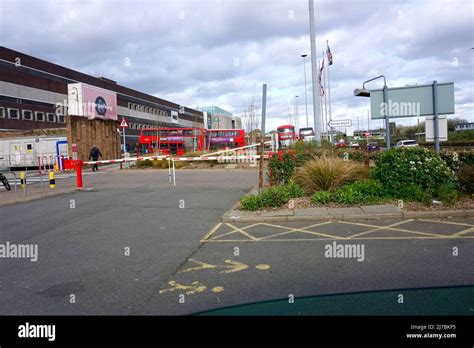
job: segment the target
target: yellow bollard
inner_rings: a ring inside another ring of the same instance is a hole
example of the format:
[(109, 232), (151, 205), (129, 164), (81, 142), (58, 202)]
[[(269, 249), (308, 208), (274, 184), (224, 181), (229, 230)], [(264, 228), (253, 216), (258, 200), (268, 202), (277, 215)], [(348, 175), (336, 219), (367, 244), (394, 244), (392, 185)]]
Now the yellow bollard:
[(55, 188), (55, 176), (54, 171), (50, 171), (52, 172), (49, 172), (49, 176), (50, 188), (53, 189)]
[(25, 177), (25, 175), (26, 177), (25, 172), (20, 172), (20, 188), (23, 189), (24, 189), (26, 182)]

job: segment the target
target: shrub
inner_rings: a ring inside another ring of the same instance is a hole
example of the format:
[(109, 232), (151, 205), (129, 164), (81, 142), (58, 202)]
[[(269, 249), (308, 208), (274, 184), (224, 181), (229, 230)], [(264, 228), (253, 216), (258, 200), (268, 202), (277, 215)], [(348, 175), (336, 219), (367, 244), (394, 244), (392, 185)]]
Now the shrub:
[(442, 151), (440, 154), (441, 157), (446, 163), (451, 170), (456, 171), (460, 168), (465, 165), (474, 165), (474, 151)]
[(153, 164), (152, 161), (146, 160), (144, 161), (137, 161), (136, 166), (138, 168), (148, 168), (152, 167)]
[(463, 165), (457, 172), (457, 176), (460, 187), (466, 192), (469, 193), (474, 193), (474, 165)]
[(334, 196), (333, 200), (339, 203), (348, 204), (376, 203), (382, 200), (387, 196), (383, 186), (378, 180), (368, 179), (369, 180), (357, 181), (353, 183), (345, 185), (334, 192)]
[(445, 204), (450, 205), (455, 203), (459, 198), (459, 194), (456, 188), (456, 184), (453, 182), (448, 182), (438, 187), (434, 194), (434, 196)]
[(369, 155), (368, 151), (365, 151), (361, 149), (353, 149), (347, 148), (349, 149), (337, 149), (337, 154), (340, 158), (344, 159), (347, 153), (348, 160), (349, 159), (358, 162), (362, 163), (366, 163), (369, 159)]
[(305, 192), (309, 193), (313, 193), (317, 191), (331, 191), (344, 184), (367, 177), (368, 173), (368, 169), (362, 164), (351, 161), (345, 161), (342, 159), (335, 157), (321, 156), (323, 157), (314, 159), (308, 162), (300, 168), (298, 168), (293, 177), (296, 182), (302, 187)]
[(296, 198), (304, 196), (305, 193), (301, 187), (302, 186), (300, 186), (292, 180), (290, 180), (289, 183), (283, 186), (283, 190), (285, 190), (289, 198), (289, 199), (294, 198)]
[(314, 194), (311, 198), (312, 203), (317, 204), (327, 204), (331, 202), (332, 202), (333, 198), (331, 192), (327, 191), (318, 191), (314, 193)]
[(423, 190), (418, 186), (413, 184), (406, 186), (402, 188), (395, 194), (392, 193), (392, 197), (402, 199), (408, 201), (414, 201), (428, 203), (430, 202), (432, 198), (431, 194)]
[(264, 207), (279, 207), (285, 205), (290, 199), (300, 197), (304, 195), (304, 193), (300, 186), (295, 183), (291, 181), (288, 184), (275, 186), (264, 189), (260, 194), (256, 195), (251, 195), (242, 197), (240, 201), (242, 209), (247, 210), (256, 210), (260, 209)]
[(268, 165), (268, 172), (269, 180), (271, 185), (285, 184), (289, 182), (294, 172), (295, 165), (293, 155), (288, 153), (284, 153), (283, 155), (279, 155), (275, 154), (271, 156)]
[(263, 203), (261, 198), (260, 195), (257, 195), (253, 194), (251, 195), (243, 196), (240, 200), (240, 204), (242, 209), (244, 210), (248, 210), (253, 211), (261, 209), (263, 207)]
[(445, 183), (453, 180), (454, 174), (440, 157), (440, 156), (430, 150), (419, 147), (414, 147), (410, 148), (395, 148), (382, 153), (376, 164), (374, 176), (381, 181), (387, 191), (395, 197), (400, 197), (400, 192), (406, 191), (408, 187), (412, 188), (417, 187), (429, 194), (433, 194), (437, 188)]

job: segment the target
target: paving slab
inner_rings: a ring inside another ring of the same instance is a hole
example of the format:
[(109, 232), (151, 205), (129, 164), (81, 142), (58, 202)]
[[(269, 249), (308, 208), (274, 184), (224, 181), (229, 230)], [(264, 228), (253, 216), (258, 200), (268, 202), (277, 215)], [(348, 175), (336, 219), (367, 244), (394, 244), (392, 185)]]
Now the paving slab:
[(365, 214), (365, 212), (359, 207), (344, 207), (342, 208), (328, 208), (328, 211), (329, 215), (341, 216), (350, 215)]
[(367, 206), (361, 206), (361, 209), (365, 212), (369, 214), (378, 214), (397, 213), (401, 213), (402, 211), (398, 206), (394, 205), (369, 205)]
[(316, 216), (327, 216), (329, 215), (329, 211), (328, 208), (309, 208), (307, 209), (295, 209), (294, 212), (294, 216), (307, 216), (311, 217)]

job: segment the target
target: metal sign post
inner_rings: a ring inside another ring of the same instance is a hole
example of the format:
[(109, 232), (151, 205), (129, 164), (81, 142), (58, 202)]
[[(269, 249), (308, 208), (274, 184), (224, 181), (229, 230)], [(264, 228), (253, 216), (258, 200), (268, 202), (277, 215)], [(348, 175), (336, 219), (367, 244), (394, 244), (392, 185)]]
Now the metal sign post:
[(260, 154), (259, 161), (260, 159), (259, 168), (259, 189), (261, 190), (263, 187), (263, 166), (265, 135), (265, 128), (266, 106), (266, 101), (267, 85), (263, 83), (262, 102), (262, 112), (261, 131)]
[[(386, 142), (387, 150), (390, 150), (391, 146), (390, 142), (391, 142), (390, 136), (389, 119), (389, 112), (388, 112), (386, 107), (384, 107), (385, 129), (386, 127)], [(384, 81), (383, 92), (383, 101), (384, 105), (388, 105), (386, 103), (388, 99), (387, 94), (387, 87)]]
[(439, 126), (438, 103), (438, 89), (437, 80), (433, 81), (433, 104), (434, 126), (434, 134), (435, 150), (438, 155), (440, 151)]

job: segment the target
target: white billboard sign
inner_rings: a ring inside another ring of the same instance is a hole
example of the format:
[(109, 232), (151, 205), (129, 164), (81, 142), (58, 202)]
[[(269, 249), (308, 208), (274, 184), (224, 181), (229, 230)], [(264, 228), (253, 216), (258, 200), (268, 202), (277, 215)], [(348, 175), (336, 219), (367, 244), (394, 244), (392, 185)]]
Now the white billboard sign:
[[(434, 114), (433, 103), (433, 84), (427, 85), (420, 85), (391, 88), (387, 88), (387, 99), (384, 104), (383, 89), (370, 90), (371, 114), (371, 119), (377, 119), (384, 118), (384, 111), (391, 118), (421, 116), (430, 116)], [(454, 85), (451, 81), (450, 83), (441, 83), (437, 84), (438, 100), (438, 114), (454, 114)]]
[[(425, 141), (428, 142), (434, 142), (434, 117), (432, 116), (428, 116), (430, 117), (426, 117), (425, 128)], [(439, 116), (439, 141), (447, 141), (448, 139), (448, 134), (447, 117), (445, 116)]]

